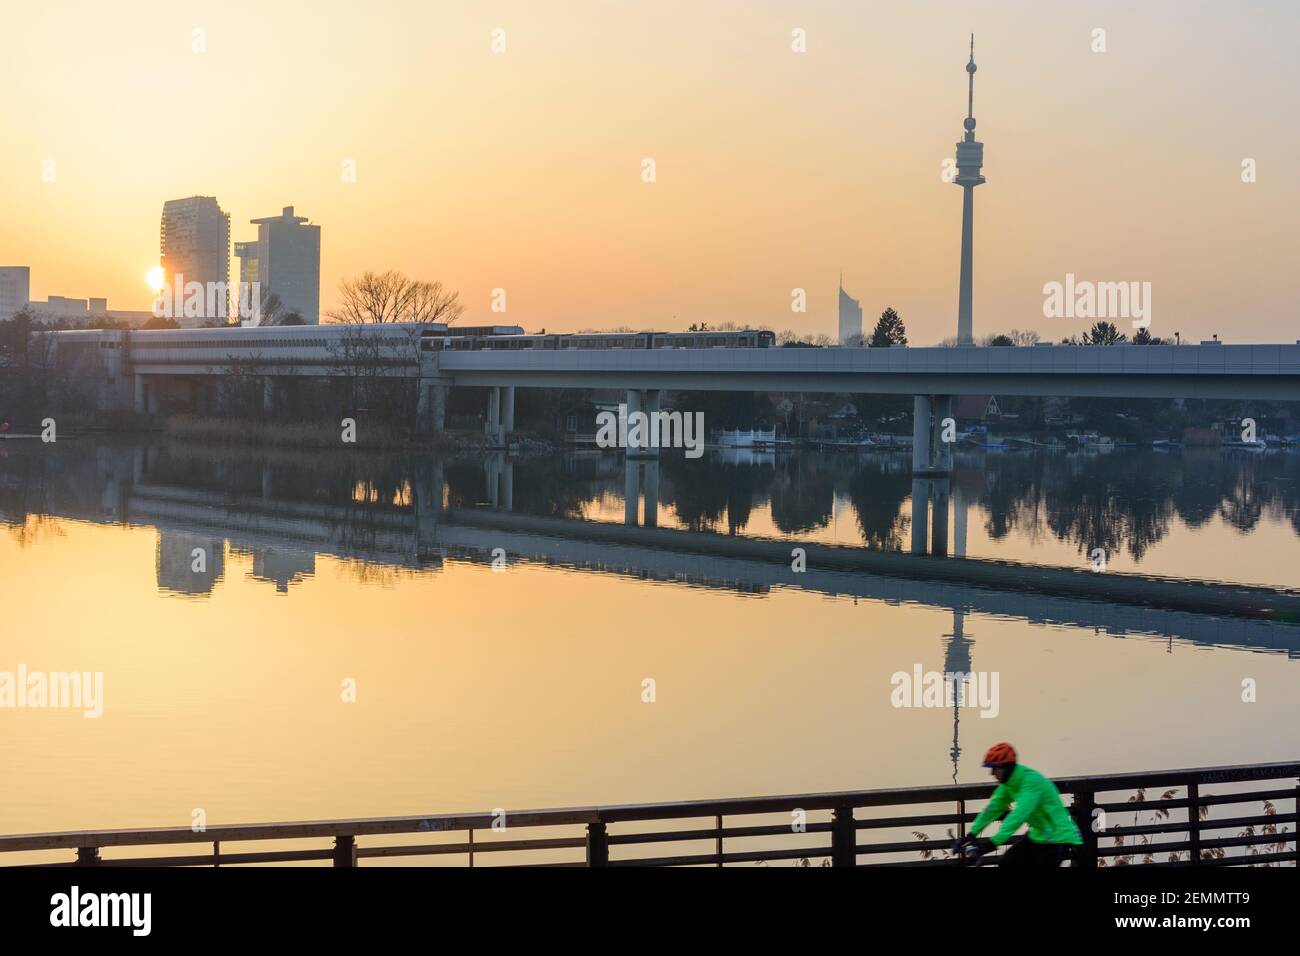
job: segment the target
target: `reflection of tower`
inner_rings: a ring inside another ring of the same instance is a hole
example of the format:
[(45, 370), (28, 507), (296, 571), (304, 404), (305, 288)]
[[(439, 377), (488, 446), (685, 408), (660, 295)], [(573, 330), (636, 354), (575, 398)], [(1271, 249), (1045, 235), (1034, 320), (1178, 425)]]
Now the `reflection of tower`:
[(977, 68), (973, 56), (973, 37), (972, 33), (970, 59), (966, 67), (968, 74), (968, 115), (964, 122), (965, 134), (963, 140), (956, 145), (956, 165), (958, 173), (953, 182), (963, 187), (963, 213), (957, 338), (959, 346), (973, 344), (972, 294), (973, 252), (973, 188), (987, 181), (981, 174), (983, 151), (983, 144), (975, 140), (976, 121), (973, 116), (973, 78)]
[(950, 755), (953, 770), (952, 777), (954, 784), (957, 779), (959, 759), (961, 751), (959, 741), (959, 709), (963, 702), (961, 694), (965, 681), (957, 679), (949, 675), (962, 675), (963, 678), (971, 673), (971, 647), (973, 643), (964, 632), (964, 609), (953, 608), (953, 633), (944, 637), (945, 660), (944, 664), (945, 682), (950, 684), (953, 704), (953, 741)]
[(222, 576), (224, 568), (224, 539), (182, 533), (160, 531), (157, 539), (156, 562), (156, 581), (159, 589), (186, 594), (209, 594)]

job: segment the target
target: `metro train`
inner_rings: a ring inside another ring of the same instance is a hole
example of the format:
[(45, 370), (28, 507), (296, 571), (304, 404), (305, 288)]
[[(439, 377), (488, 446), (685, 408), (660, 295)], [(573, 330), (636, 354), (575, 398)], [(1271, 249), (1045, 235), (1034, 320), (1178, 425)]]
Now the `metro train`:
[(448, 329), (448, 332), (428, 331), (421, 334), (421, 348), (426, 351), (502, 350), (625, 349), (769, 348), (775, 346), (775, 334), (769, 330), (712, 331), (704, 332), (668, 332), (486, 335), (478, 334), (453, 334), (461, 330)]

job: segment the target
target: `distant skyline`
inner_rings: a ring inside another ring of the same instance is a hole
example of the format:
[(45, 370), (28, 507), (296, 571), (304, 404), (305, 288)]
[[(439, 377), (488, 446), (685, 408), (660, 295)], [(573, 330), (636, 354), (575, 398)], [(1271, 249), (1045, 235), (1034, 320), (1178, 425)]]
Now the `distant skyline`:
[[(962, 193), (942, 178), (966, 113), (968, 34), (977, 34), (979, 138), (986, 144), (975, 239), (974, 333), (977, 338), (1019, 327), (1057, 340), (1089, 322), (1043, 317), (1044, 284), (1065, 280), (1152, 283), (1152, 335), (1249, 341), (1295, 341), (1300, 293), (1292, 242), (1300, 188), (1289, 167), (1300, 150), (1300, 69), (1293, 52), (1300, 10), (1282, 1), (1239, 5), (956, 3), (868, 7), (842, 2), (616, 5), (578, 0), (557, 11), (530, 4), (383, 3), (364, 19), (340, 3), (188, 5), (140, 1), (112, 11), (59, 1), (7, 11), (0, 47), (0, 104), (8, 133), (0, 164), (0, 263), (31, 267), (31, 297), (96, 294), (125, 309), (149, 309), (145, 271), (158, 264), (158, 211), (168, 198), (213, 195), (237, 224), (293, 204), (330, 234), (321, 255), (321, 312), (336, 305), (339, 279), (388, 267), (459, 290), (467, 323), (501, 321), (548, 329), (730, 322), (835, 336), (838, 270), (861, 303), (867, 328), (887, 305), (899, 310), (914, 344), (955, 335)], [(505, 289), (508, 312), (491, 312), (493, 289)], [(806, 290), (807, 312), (791, 312), (792, 290)], [(791, 50), (794, 29), (806, 31), (806, 53)], [(1095, 29), (1105, 29), (1106, 52), (1093, 52)], [(1245, 161), (1254, 160), (1257, 182), (1241, 181)], [(644, 159), (654, 159), (655, 183), (643, 182)], [(505, 52), (492, 52), (496, 28), (504, 29)]]

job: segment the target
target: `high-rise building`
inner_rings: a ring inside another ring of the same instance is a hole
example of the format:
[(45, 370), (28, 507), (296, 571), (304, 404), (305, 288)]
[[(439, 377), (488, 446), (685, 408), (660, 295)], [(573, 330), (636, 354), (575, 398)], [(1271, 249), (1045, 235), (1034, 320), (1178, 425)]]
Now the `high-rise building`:
[(28, 304), (30, 293), (30, 267), (22, 266), (0, 267), (0, 321), (8, 321)]
[[(194, 196), (188, 198), (168, 201), (164, 204), (160, 235), (161, 264), (165, 286), (175, 307), (172, 317), (183, 327), (196, 327), (213, 322), (227, 322), (230, 312), (229, 278), (230, 264), (230, 229), (229, 214), (222, 211), (214, 197)], [(201, 308), (192, 294), (197, 291), (202, 293)]]
[[(235, 294), (239, 296), (237, 307), (240, 311), (239, 317), (242, 325), (254, 325), (263, 324), (260, 314), (260, 290), (258, 266), (258, 243), (254, 241), (234, 243), (234, 253), (239, 262), (239, 284)], [(253, 317), (245, 313), (256, 305), (259, 310)], [(259, 290), (256, 296), (253, 290)]]
[[(259, 227), (255, 261), (251, 260), (263, 293), (274, 293), (281, 305), (275, 321), (280, 321), (295, 312), (305, 324), (318, 324), (320, 317), (320, 226), (308, 224), (308, 218), (294, 216), (294, 206), (284, 207), (280, 216), (250, 220)], [(241, 275), (248, 260), (241, 256)], [(240, 243), (245, 248), (250, 244)]]
[(862, 318), (863, 311), (859, 301), (848, 295), (843, 288), (841, 279), (839, 295), (838, 341), (840, 345), (847, 345), (857, 337), (861, 337), (863, 330)]

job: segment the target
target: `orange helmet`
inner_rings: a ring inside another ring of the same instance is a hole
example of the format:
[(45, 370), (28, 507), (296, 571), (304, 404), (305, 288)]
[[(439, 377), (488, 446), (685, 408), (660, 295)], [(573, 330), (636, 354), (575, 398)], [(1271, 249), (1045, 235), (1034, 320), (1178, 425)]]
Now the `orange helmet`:
[(983, 766), (988, 767), (1017, 763), (1017, 753), (1010, 743), (1002, 742), (996, 744), (989, 748), (984, 757)]

